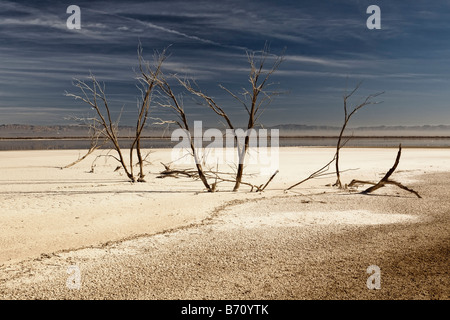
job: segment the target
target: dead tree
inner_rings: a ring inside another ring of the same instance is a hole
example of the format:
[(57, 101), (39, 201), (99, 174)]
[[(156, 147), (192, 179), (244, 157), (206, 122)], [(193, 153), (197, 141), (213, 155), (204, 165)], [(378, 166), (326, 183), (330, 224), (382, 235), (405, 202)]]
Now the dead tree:
[[(138, 55), (140, 75), (137, 80), (141, 83), (141, 100), (138, 106), (138, 116), (136, 126), (135, 135), (129, 151), (129, 164), (125, 160), (122, 149), (119, 143), (119, 125), (120, 116), (114, 121), (112, 118), (111, 111), (105, 91), (105, 85), (99, 82), (95, 76), (91, 73), (89, 77), (91, 84), (75, 78), (74, 86), (81, 91), (80, 95), (65, 92), (67, 96), (82, 100), (82, 101), (90, 105), (97, 115), (90, 119), (94, 123), (90, 128), (95, 131), (93, 135), (97, 140), (100, 135), (112, 144), (118, 156), (109, 155), (120, 163), (128, 178), (133, 182), (144, 182), (144, 177), (143, 168), (144, 160), (141, 154), (141, 146), (140, 144), (142, 131), (148, 118), (151, 94), (155, 86), (156, 80), (160, 72), (162, 64), (165, 59), (165, 52), (155, 55), (155, 66), (154, 70), (145, 61), (142, 56), (142, 49), (139, 44), (138, 51)], [(140, 170), (137, 180), (133, 169), (133, 153), (136, 149)], [(93, 151), (92, 143), (91, 148), (88, 153)]]
[(105, 92), (105, 86), (100, 83), (93, 74), (90, 74), (89, 79), (92, 84), (90, 85), (83, 81), (75, 78), (74, 86), (76, 87), (81, 91), (83, 95), (77, 95), (69, 93), (65, 95), (76, 99), (80, 99), (91, 106), (98, 116), (92, 119), (102, 129), (99, 129), (101, 134), (109, 141), (113, 144), (113, 146), (117, 153), (117, 156), (111, 156), (120, 163), (128, 178), (133, 182), (135, 182), (135, 178), (125, 161), (119, 142), (118, 133), (118, 125), (117, 121), (113, 121), (112, 118), (110, 109)]
[[(251, 86), (249, 89), (245, 89), (240, 94), (236, 94), (221, 85), (219, 86), (227, 92), (243, 106), (248, 116), (247, 125), (247, 132), (242, 146), (238, 143), (238, 139), (236, 138), (237, 143), (238, 159), (237, 171), (233, 191), (238, 191), (241, 183), (244, 170), (245, 157), (249, 148), (250, 135), (250, 131), (255, 128), (257, 121), (267, 106), (272, 101), (273, 97), (280, 94), (281, 92), (265, 90), (272, 84), (268, 80), (284, 60), (283, 54), (275, 57), (275, 60), (269, 69), (265, 69), (266, 63), (270, 56), (267, 44), (261, 52), (260, 57), (256, 58), (254, 53), (247, 52), (248, 61), (250, 65), (249, 82)], [(213, 110), (218, 115), (224, 119), (230, 129), (235, 132), (235, 128), (226, 112), (215, 102), (213, 98), (205, 94), (200, 90), (192, 85), (189, 81), (184, 80), (180, 82), (188, 91), (204, 100), (209, 108)]]
[[(365, 100), (360, 104), (354, 107), (352, 111), (348, 113), (347, 103), (349, 98), (357, 91), (361, 84), (361, 81), (350, 94), (344, 95), (344, 123), (341, 129), (338, 139), (335, 153), (333, 158), (329, 162), (319, 169), (311, 174), (307, 177), (299, 182), (298, 182), (284, 190), (288, 191), (300, 185), (309, 180), (328, 175), (332, 174), (336, 174), (337, 178), (336, 183), (332, 186), (337, 186), (342, 189), (342, 185), (340, 179), (340, 173), (344, 171), (339, 170), (339, 159), (340, 149), (344, 147), (351, 138), (350, 137), (343, 141), (343, 135), (351, 116), (364, 106), (370, 104), (377, 104), (380, 102), (372, 102), (371, 99), (382, 94), (382, 92), (367, 96)], [(336, 171), (333, 173), (327, 173), (330, 166), (334, 161), (335, 163)]]
[(348, 104), (348, 99), (352, 97), (359, 88), (361, 84), (361, 82), (348, 94), (344, 95), (344, 122), (339, 135), (336, 148), (335, 161), (336, 174), (337, 178), (334, 185), (342, 189), (342, 184), (340, 179), (340, 175), (339, 162), (340, 150), (343, 146), (342, 141), (344, 132), (351, 118), (356, 112), (362, 108), (367, 105), (374, 104), (378, 104), (381, 102), (373, 102), (372, 99), (384, 93), (385, 92), (375, 93), (377, 94), (372, 94), (366, 97), (363, 102), (357, 105), (349, 112), (347, 104)]
[(140, 75), (137, 77), (142, 86), (141, 93), (141, 104), (140, 104), (138, 117), (136, 123), (135, 137), (130, 149), (130, 167), (133, 163), (133, 149), (135, 148), (137, 153), (139, 168), (140, 171), (138, 181), (141, 182), (145, 181), (144, 178), (144, 163), (145, 159), (142, 157), (141, 148), (141, 136), (147, 120), (148, 119), (151, 99), (151, 94), (158, 82), (158, 78), (161, 72), (161, 68), (163, 63), (166, 58), (166, 50), (159, 54), (155, 55), (156, 66), (153, 70), (149, 63), (144, 60), (142, 53), (142, 48), (139, 44), (138, 51), (138, 55)]
[(369, 184), (374, 185), (361, 192), (363, 194), (368, 194), (380, 188), (385, 186), (387, 184), (391, 184), (414, 194), (419, 198), (421, 198), (418, 192), (405, 186), (398, 182), (389, 179), (396, 169), (399, 163), (401, 155), (401, 145), (400, 143), (399, 148), (395, 162), (393, 166), (378, 183), (374, 183), (369, 181), (356, 180), (352, 180), (348, 186), (351, 187), (357, 184)]
[(170, 123), (176, 123), (188, 136), (191, 151), (194, 159), (198, 174), (198, 176), (202, 182), (208, 192), (213, 192), (213, 188), (211, 186), (208, 182), (198, 155), (194, 142), (194, 138), (192, 137), (188, 121), (181, 98), (176, 96), (167, 80), (165, 76), (161, 73), (157, 79), (157, 85), (160, 90), (165, 98), (163, 101), (158, 103), (161, 107), (169, 108), (173, 111), (177, 118), (177, 120), (172, 120), (166, 121), (160, 119), (159, 124)]

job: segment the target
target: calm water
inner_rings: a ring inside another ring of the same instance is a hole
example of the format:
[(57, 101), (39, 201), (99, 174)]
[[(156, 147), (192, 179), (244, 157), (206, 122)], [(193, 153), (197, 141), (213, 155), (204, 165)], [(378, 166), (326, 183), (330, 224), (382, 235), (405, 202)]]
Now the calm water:
[[(350, 140), (345, 147), (397, 147), (401, 143), (403, 147), (415, 147), (446, 148), (450, 147), (450, 137), (381, 137), (375, 138), (371, 137), (367, 138), (355, 137)], [(0, 139), (0, 150), (47, 150), (70, 149), (88, 149), (90, 145), (89, 140), (71, 139), (16, 139), (12, 140), (4, 139)], [(337, 138), (313, 137), (297, 137), (293, 138), (280, 138), (279, 146), (315, 146), (334, 147), (337, 142)], [(142, 148), (170, 148), (176, 145), (178, 142), (171, 142), (170, 139), (152, 138), (150, 139), (146, 138), (141, 141)], [(122, 148), (130, 146), (131, 140), (124, 139), (120, 141)]]

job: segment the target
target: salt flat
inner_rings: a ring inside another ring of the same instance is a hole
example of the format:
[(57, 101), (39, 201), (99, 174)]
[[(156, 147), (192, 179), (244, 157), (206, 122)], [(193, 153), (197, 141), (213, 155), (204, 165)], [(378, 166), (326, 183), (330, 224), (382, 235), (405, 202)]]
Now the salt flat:
[[(238, 193), (230, 192), (232, 185), (220, 184), (218, 193), (205, 193), (201, 182), (183, 178), (156, 179), (157, 173), (163, 169), (160, 162), (170, 162), (170, 149), (153, 150), (147, 182), (131, 184), (120, 172), (114, 172), (116, 165), (112, 160), (98, 160), (93, 173), (89, 173), (93, 158), (68, 169), (59, 169), (76, 159), (83, 151), (9, 151), (0, 153), (0, 201), (1, 205), (0, 264), (0, 292), (4, 298), (237, 298), (403, 298), (448, 298), (448, 257), (449, 233), (450, 193), (443, 187), (450, 171), (450, 149), (404, 149), (399, 167), (392, 178), (414, 188), (424, 197), (420, 200), (412, 194), (391, 186), (380, 189), (368, 196), (330, 187), (336, 178), (332, 175), (309, 181), (287, 193), (282, 191), (318, 169), (332, 158), (334, 150), (330, 148), (280, 148), (280, 172), (264, 193), (250, 193), (244, 184)], [(353, 178), (378, 181), (393, 164), (397, 149), (349, 148), (341, 151), (342, 182), (349, 183)], [(365, 288), (365, 267), (377, 263), (388, 274), (386, 289), (377, 295)], [(70, 290), (66, 288), (67, 268), (70, 264), (80, 266), (83, 277), (82, 290)], [(256, 184), (265, 182), (268, 177), (255, 175), (244, 178)], [(407, 274), (413, 270), (418, 274), (412, 285)], [(338, 285), (334, 290), (325, 276), (331, 276)], [(406, 261), (417, 262), (406, 266)]]

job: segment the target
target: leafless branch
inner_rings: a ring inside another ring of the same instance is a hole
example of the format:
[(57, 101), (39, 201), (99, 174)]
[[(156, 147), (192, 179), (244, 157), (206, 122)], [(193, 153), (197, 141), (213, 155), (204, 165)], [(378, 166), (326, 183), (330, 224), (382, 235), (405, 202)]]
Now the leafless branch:
[(347, 104), (348, 104), (348, 99), (352, 97), (361, 86), (362, 82), (359, 82), (352, 91), (348, 94), (344, 95), (344, 122), (339, 135), (336, 148), (335, 160), (336, 174), (337, 178), (334, 185), (342, 189), (342, 184), (340, 178), (340, 170), (339, 165), (340, 153), (340, 149), (343, 147), (342, 142), (343, 135), (346, 128), (351, 118), (356, 112), (362, 108), (367, 105), (375, 104), (379, 104), (381, 102), (375, 102), (371, 99), (375, 98), (384, 93), (385, 92), (381, 92), (369, 95), (365, 98), (363, 102), (353, 107), (353, 109), (349, 112)]
[(364, 194), (368, 194), (380, 188), (385, 186), (386, 184), (390, 184), (395, 185), (400, 188), (414, 194), (419, 198), (421, 198), (421, 197), (418, 192), (405, 186), (399, 182), (395, 181), (389, 179), (396, 169), (399, 163), (401, 155), (401, 151), (402, 149), (400, 144), (399, 148), (395, 162), (393, 166), (378, 183), (368, 182), (370, 181), (355, 180), (355, 179), (351, 181), (351, 183), (347, 186), (351, 187), (357, 184), (369, 184), (374, 185), (360, 193)]

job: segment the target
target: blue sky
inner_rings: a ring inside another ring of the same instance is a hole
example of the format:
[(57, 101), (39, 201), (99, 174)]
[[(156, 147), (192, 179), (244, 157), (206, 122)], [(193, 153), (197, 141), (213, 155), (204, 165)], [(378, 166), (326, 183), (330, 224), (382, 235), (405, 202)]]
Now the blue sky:
[[(368, 94), (383, 91), (382, 104), (369, 106), (359, 112), (351, 122), (356, 126), (450, 124), (450, 3), (446, 1), (365, 1), (361, 0), (285, 1), (252, 0), (248, 1), (88, 1), (0, 1), (0, 123), (66, 124), (69, 116), (86, 116), (90, 112), (88, 106), (63, 95), (65, 91), (79, 93), (72, 85), (72, 78), (86, 79), (90, 71), (106, 84), (106, 91), (115, 115), (123, 108), (122, 124), (134, 124), (138, 94), (136, 87), (137, 45), (141, 41), (146, 58), (150, 60), (154, 50), (161, 50), (169, 46), (170, 57), (165, 64), (165, 72), (195, 78), (202, 90), (215, 98), (237, 122), (245, 118), (245, 112), (237, 102), (217, 85), (222, 84), (237, 93), (248, 84), (248, 66), (245, 50), (260, 50), (267, 40), (273, 54), (281, 53), (284, 47), (286, 59), (272, 78), (278, 90), (287, 92), (276, 98), (260, 119), (266, 125), (289, 123), (320, 125), (339, 125), (342, 121), (342, 97), (345, 90), (350, 90), (360, 81), (364, 81), (353, 102), (357, 102)], [(214, 126), (220, 119), (187, 94), (183, 100), (191, 120), (203, 120)], [(68, 30), (66, 8), (73, 3), (81, 8), (81, 30)], [(373, 3), (381, 8), (381, 30), (368, 30), (366, 8)], [(156, 108), (152, 116), (169, 118), (168, 114)]]

